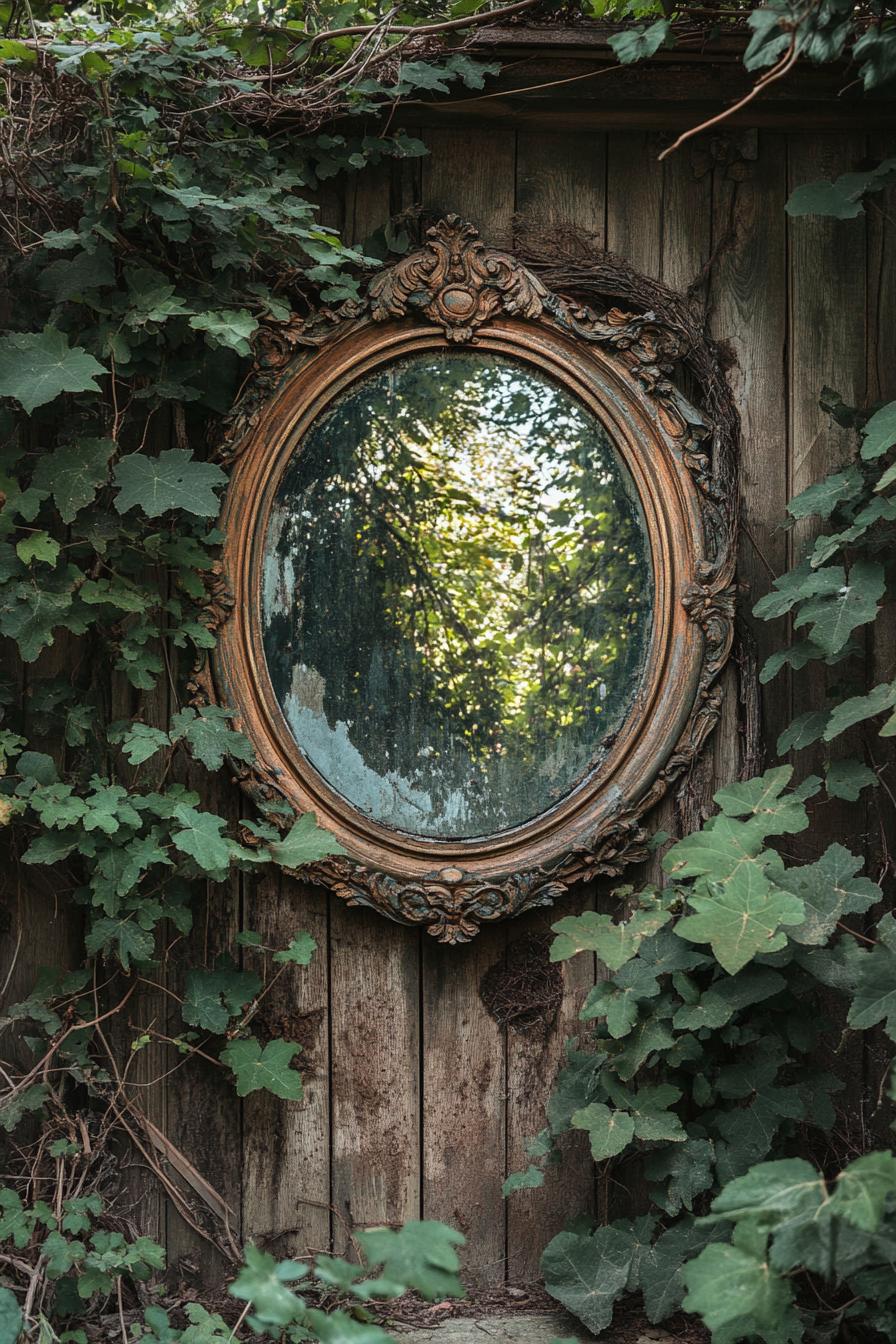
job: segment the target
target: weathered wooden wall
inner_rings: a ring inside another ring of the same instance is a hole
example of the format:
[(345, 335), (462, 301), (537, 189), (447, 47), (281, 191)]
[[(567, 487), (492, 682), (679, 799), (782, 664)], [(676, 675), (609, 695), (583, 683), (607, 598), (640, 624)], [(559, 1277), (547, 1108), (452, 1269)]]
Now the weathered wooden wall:
[[(552, 911), (484, 930), (468, 947), (449, 947), (274, 874), (209, 889), (207, 909), (199, 912), (190, 945), (204, 957), (230, 945), (241, 923), (282, 944), (299, 927), (313, 932), (321, 950), (309, 971), (289, 967), (265, 1006), (260, 1027), (303, 1042), (307, 1096), (297, 1104), (254, 1095), (241, 1104), (214, 1069), (200, 1066), (187, 1087), (176, 1074), (148, 1100), (154, 1118), (230, 1202), (237, 1238), (254, 1237), (278, 1253), (347, 1246), (353, 1226), (423, 1217), (444, 1218), (467, 1233), (466, 1274), (484, 1283), (523, 1282), (537, 1277), (540, 1248), (571, 1214), (593, 1207), (619, 1209), (627, 1199), (625, 1184), (595, 1191), (588, 1152), (576, 1144), (542, 1189), (502, 1201), (501, 1183), (524, 1162), (523, 1144), (543, 1123), (543, 1106), (567, 1036), (575, 1032), (577, 1007), (598, 969), (581, 957), (563, 968), (563, 1003), (548, 1036), (501, 1031), (479, 998), (483, 974), (506, 959), (512, 943), (548, 929)], [(593, 126), (584, 131), (482, 119), (424, 128), (430, 157), (360, 175), (343, 194), (328, 192), (323, 217), (361, 240), (406, 206), (464, 214), (490, 242), (511, 244), (516, 213), (534, 221), (573, 224), (647, 273), (694, 294), (716, 336), (729, 342), (734, 359), (731, 374), (742, 418), (740, 578), (749, 591), (743, 614), (786, 566), (798, 538), (781, 528), (787, 498), (838, 463), (846, 445), (817, 408), (821, 385), (835, 385), (848, 400), (896, 395), (893, 336), (896, 325), (896, 224), (876, 209), (858, 223), (787, 219), (783, 203), (794, 184), (850, 169), (887, 147), (860, 127), (843, 133), (740, 127), (657, 162), (664, 135), (640, 108), (637, 130)], [(698, 774), (703, 799), (741, 767), (737, 685), (732, 674), (724, 721)], [(140, 1216), (180, 1255), (211, 1276), (218, 1267), (211, 1247), (153, 1195)], [(782, 676), (763, 695), (764, 736), (771, 746), (791, 713), (792, 688)], [(52, 960), (66, 934), (48, 899), (41, 910), (40, 960)], [(854, 837), (873, 828), (861, 809), (828, 804), (831, 825), (847, 823)], [(145, 999), (134, 1011), (134, 1025), (164, 1022), (165, 1004)], [(217, 810), (237, 813), (236, 789), (222, 779), (213, 785)], [(761, 625), (752, 631), (760, 663), (782, 632)], [(608, 890), (582, 889), (565, 909), (612, 901)], [(880, 677), (892, 675), (893, 648), (875, 651)], [(20, 961), (16, 978), (27, 981), (29, 958)], [(177, 949), (172, 959), (182, 966), (189, 949)], [(658, 103), (656, 125), (668, 124)], [(856, 1070), (876, 1067), (863, 1057)]]

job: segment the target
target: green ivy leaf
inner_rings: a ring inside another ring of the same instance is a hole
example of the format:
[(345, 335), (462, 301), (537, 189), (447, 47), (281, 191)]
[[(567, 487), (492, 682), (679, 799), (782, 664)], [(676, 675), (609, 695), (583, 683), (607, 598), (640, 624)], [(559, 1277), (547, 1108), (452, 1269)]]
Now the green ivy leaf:
[(317, 826), (315, 815), (309, 812), (302, 815), (295, 822), (283, 840), (271, 843), (268, 848), (271, 857), (274, 862), (289, 870), (299, 869), (304, 865), (315, 862), (329, 855), (346, 853), (344, 849), (328, 831)]
[(867, 1154), (850, 1163), (838, 1176), (835, 1183), (835, 1190), (829, 1206), (829, 1215), (842, 1217), (854, 1226), (866, 1232), (873, 1233), (878, 1231), (886, 1210), (896, 1196), (896, 1155), (890, 1152), (880, 1151)]
[(878, 775), (861, 761), (854, 759), (841, 759), (829, 763), (826, 768), (825, 786), (829, 796), (854, 802), (858, 800), (861, 790), (867, 787), (877, 787), (879, 783)]
[(881, 1022), (891, 1039), (896, 1040), (896, 920), (888, 913), (878, 924), (876, 932), (877, 945), (860, 961), (854, 997), (847, 1018), (849, 1025), (857, 1029), (866, 1030)]
[(16, 1344), (24, 1327), (24, 1320), (16, 1297), (10, 1289), (0, 1286), (0, 1344)]
[(169, 734), (156, 727), (136, 720), (119, 735), (110, 733), (110, 740), (120, 741), (126, 758), (131, 765), (141, 764), (152, 757), (158, 751), (171, 745)]
[(114, 949), (125, 970), (129, 970), (132, 962), (145, 962), (152, 959), (155, 945), (153, 933), (144, 929), (132, 918), (97, 918), (85, 938), (85, 948), (90, 955)]
[(251, 338), (258, 327), (258, 322), (247, 309), (232, 310), (228, 309), (201, 313), (190, 318), (189, 325), (195, 330), (203, 332), (211, 345), (228, 347), (244, 357), (251, 354)]
[(803, 901), (806, 913), (805, 921), (789, 929), (789, 936), (799, 944), (819, 946), (827, 942), (844, 916), (850, 913), (864, 913), (884, 897), (881, 889), (869, 879), (856, 876), (864, 861), (836, 842), (814, 864), (788, 868), (777, 879), (779, 884)]
[(787, 506), (788, 513), (796, 520), (813, 515), (828, 519), (839, 504), (859, 497), (863, 487), (863, 475), (857, 467), (852, 466), (843, 471), (830, 475), (825, 479), (810, 486), (790, 501)]
[[(684, 1309), (700, 1315), (708, 1329), (714, 1332), (725, 1330), (731, 1340), (754, 1333), (783, 1343), (787, 1336), (781, 1331), (785, 1323), (794, 1323), (793, 1295), (789, 1281), (774, 1273), (762, 1257), (731, 1245), (711, 1244), (684, 1268), (683, 1275), (688, 1291), (683, 1301)], [(765, 1332), (772, 1330), (779, 1332), (772, 1336)]]
[(108, 371), (87, 351), (79, 346), (70, 347), (68, 338), (63, 332), (47, 326), (42, 332), (8, 334), (0, 339), (0, 396), (16, 399), (28, 414), (66, 392), (101, 391), (95, 379)]
[(834, 654), (844, 647), (853, 631), (862, 625), (874, 620), (886, 587), (883, 567), (878, 562), (859, 560), (850, 569), (848, 579), (836, 592), (813, 598), (803, 604), (794, 622), (795, 628), (810, 625), (809, 638), (827, 654)]
[(644, 940), (654, 934), (672, 918), (669, 911), (657, 907), (653, 909), (638, 909), (624, 922), (615, 923), (610, 915), (585, 910), (581, 915), (565, 917), (551, 927), (556, 936), (551, 946), (550, 960), (557, 963), (583, 951), (594, 952), (609, 969), (617, 970), (633, 957)]
[(211, 463), (196, 461), (188, 450), (167, 449), (154, 458), (139, 452), (122, 458), (115, 469), (114, 484), (120, 489), (115, 501), (116, 510), (122, 514), (136, 506), (148, 517), (154, 518), (169, 510), (181, 510), (200, 517), (215, 517), (220, 509), (215, 492), (226, 484), (226, 476), (220, 468)]
[(23, 564), (29, 564), (36, 560), (51, 566), (55, 566), (61, 551), (60, 543), (49, 536), (46, 531), (39, 530), (34, 532), (29, 536), (22, 539), (16, 544), (16, 553)]
[(549, 1243), (542, 1256), (541, 1266), (547, 1291), (595, 1334), (600, 1334), (612, 1321), (615, 1302), (621, 1297), (627, 1286), (634, 1247), (632, 1237), (612, 1226), (598, 1228), (591, 1236), (563, 1231)]
[(239, 1014), (255, 997), (261, 989), (261, 980), (255, 973), (224, 966), (213, 970), (191, 969), (188, 974), (181, 1012), (184, 1022), (221, 1035), (227, 1030), (231, 1019)]
[(255, 1039), (232, 1040), (222, 1051), (220, 1059), (235, 1075), (237, 1095), (244, 1097), (258, 1090), (266, 1090), (285, 1100), (300, 1100), (303, 1094), (301, 1076), (290, 1064), (301, 1048), (298, 1044), (279, 1039), (268, 1042), (263, 1048)]
[(40, 1253), (45, 1257), (48, 1277), (54, 1279), (70, 1272), (85, 1257), (85, 1247), (78, 1239), (70, 1240), (55, 1230), (44, 1240)]
[(271, 959), (277, 963), (284, 963), (305, 966), (309, 965), (317, 948), (317, 942), (308, 932), (301, 932), (293, 936), (287, 947), (274, 953)]
[(811, 710), (798, 715), (779, 737), (776, 746), (777, 755), (782, 755), (793, 750), (801, 750), (824, 737), (831, 716), (827, 710)]
[(635, 1137), (635, 1125), (632, 1116), (621, 1110), (611, 1110), (605, 1103), (594, 1102), (574, 1112), (572, 1116), (573, 1128), (585, 1130), (589, 1136), (592, 1156), (595, 1161), (603, 1161), (625, 1150)]
[(221, 833), (226, 823), (224, 819), (211, 813), (200, 811), (186, 804), (178, 804), (174, 812), (174, 821), (181, 828), (172, 831), (172, 842), (181, 852), (190, 856), (200, 868), (216, 880), (222, 880), (229, 868), (231, 858), (238, 847)]
[(690, 893), (688, 903), (696, 913), (679, 920), (675, 927), (675, 934), (690, 941), (710, 944), (717, 961), (730, 974), (736, 974), (756, 956), (777, 951), (786, 946), (786, 934), (781, 927), (801, 924), (805, 917), (805, 908), (801, 899), (785, 891), (773, 889), (765, 876), (757, 868), (743, 868), (729, 878), (723, 887), (717, 887), (712, 894)]
[(503, 1182), (502, 1193), (505, 1197), (519, 1190), (538, 1188), (544, 1184), (544, 1172), (533, 1164), (531, 1164), (523, 1171), (513, 1173)]
[(217, 771), (223, 766), (225, 758), (250, 763), (254, 760), (254, 748), (243, 734), (232, 729), (229, 722), (236, 716), (234, 711), (215, 706), (205, 706), (199, 710), (187, 708), (174, 715), (171, 726), (171, 741), (185, 740), (192, 756), (211, 771)]
[(669, 21), (663, 17), (646, 27), (642, 25), (627, 28), (608, 37), (608, 43), (621, 63), (626, 64), (649, 58), (657, 52), (661, 47), (674, 45), (674, 36)]
[(896, 444), (896, 400), (880, 408), (869, 419), (862, 430), (863, 440), (861, 450), (861, 457), (868, 461), (877, 459)]
[(251, 1302), (256, 1315), (267, 1325), (286, 1326), (302, 1314), (304, 1302), (286, 1285), (306, 1277), (307, 1267), (291, 1261), (278, 1262), (269, 1254), (250, 1245), (245, 1248), (246, 1263), (228, 1289), (229, 1293), (240, 1300)]
[(102, 438), (82, 438), (39, 457), (32, 479), (33, 486), (52, 495), (62, 520), (66, 523), (71, 523), (79, 511), (92, 503), (99, 488), (107, 482), (110, 458), (117, 448), (113, 440)]
[(876, 686), (866, 694), (850, 698), (840, 703), (825, 717), (826, 723), (823, 732), (824, 741), (829, 741), (856, 724), (885, 712), (896, 705), (896, 681)]
[(412, 1289), (428, 1300), (465, 1296), (458, 1274), (460, 1264), (456, 1248), (465, 1244), (463, 1234), (436, 1221), (411, 1221), (399, 1229), (381, 1227), (359, 1232), (355, 1234), (369, 1266), (378, 1268), (380, 1281), (390, 1284), (395, 1296)]

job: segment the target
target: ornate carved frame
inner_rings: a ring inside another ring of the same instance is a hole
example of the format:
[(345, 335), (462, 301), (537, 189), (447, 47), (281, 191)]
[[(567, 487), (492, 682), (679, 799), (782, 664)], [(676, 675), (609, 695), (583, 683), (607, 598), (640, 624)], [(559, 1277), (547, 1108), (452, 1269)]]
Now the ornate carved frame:
[[(555, 900), (573, 882), (599, 874), (615, 874), (646, 855), (643, 817), (694, 759), (719, 716), (721, 693), (716, 681), (731, 649), (733, 617), (733, 543), (729, 512), (716, 498), (707, 444), (711, 431), (674, 385), (669, 372), (680, 351), (676, 334), (650, 314), (635, 316), (614, 309), (602, 316), (553, 293), (509, 254), (485, 247), (472, 226), (451, 215), (428, 231), (426, 245), (376, 276), (364, 300), (309, 320), (272, 323), (258, 334), (254, 374), (230, 421), (222, 458), (234, 467), (220, 525), (227, 534), (209, 618), (218, 628), (218, 646), (211, 665), (197, 670), (195, 694), (238, 710), (238, 724), (256, 747), (256, 765), (238, 768), (242, 784), (259, 802), (284, 801), (297, 812), (313, 811), (348, 851), (303, 869), (302, 876), (326, 885), (350, 904), (371, 906), (399, 922), (423, 926), (442, 942), (467, 942), (482, 925)], [(556, 806), (534, 820), (486, 839), (440, 842), (395, 831), (364, 817), (320, 777), (296, 746), (272, 692), (258, 630), (260, 559), (267, 513), (280, 476), (313, 418), (344, 387), (385, 361), (448, 345), (473, 345), (533, 363), (571, 389), (608, 426), (638, 486), (652, 545), (657, 614), (646, 674), (635, 706), (601, 765)]]

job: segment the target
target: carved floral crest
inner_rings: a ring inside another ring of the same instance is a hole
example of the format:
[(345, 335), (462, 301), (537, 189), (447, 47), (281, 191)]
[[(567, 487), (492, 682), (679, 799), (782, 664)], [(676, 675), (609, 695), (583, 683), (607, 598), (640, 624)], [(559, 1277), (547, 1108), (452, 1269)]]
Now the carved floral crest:
[[(256, 370), (232, 416), (221, 457), (237, 465), (228, 499), (233, 545), (225, 545), (223, 574), (212, 576), (207, 621), (221, 636), (216, 663), (198, 666), (192, 687), (197, 700), (235, 700), (242, 726), (256, 744), (257, 764), (239, 769), (240, 783), (261, 802), (284, 801), (301, 810), (308, 805), (289, 764), (253, 728), (260, 722), (239, 652), (246, 644), (245, 627), (237, 639), (233, 626), (246, 619), (244, 560), (251, 534), (254, 493), (269, 450), (268, 407), (292, 395), (291, 371), (301, 374), (319, 349), (336, 350), (343, 337), (376, 349), (377, 328), (422, 323), (438, 327), (452, 345), (487, 340), (490, 322), (500, 320), (506, 340), (508, 318), (518, 325), (522, 351), (528, 335), (575, 342), (598, 348), (628, 384), (632, 401), (647, 406), (656, 428), (645, 449), (664, 454), (668, 470), (683, 476), (696, 500), (702, 527), (701, 553), (691, 557), (691, 578), (674, 597), (696, 675), (682, 730), (662, 748), (649, 776), (601, 801), (596, 792), (591, 829), (565, 841), (559, 830), (555, 853), (492, 872), (487, 862), (440, 864), (421, 839), (414, 873), (405, 862), (367, 864), (357, 848), (302, 869), (301, 877), (324, 884), (348, 904), (370, 906), (398, 922), (422, 926), (442, 943), (468, 942), (482, 925), (558, 899), (571, 883), (600, 874), (615, 875), (646, 856), (645, 815), (692, 764), (720, 715), (721, 695), (717, 682), (732, 643), (734, 544), (732, 514), (716, 483), (726, 476), (709, 452), (711, 430), (674, 384), (670, 369), (682, 352), (678, 332), (650, 312), (634, 315), (612, 308), (602, 314), (551, 292), (509, 253), (486, 247), (473, 226), (452, 215), (428, 229), (425, 244), (373, 278), (364, 300), (317, 316), (270, 323), (256, 335)], [(662, 691), (667, 698), (681, 694), (674, 675)], [(347, 843), (330, 816), (317, 817)], [(250, 459), (252, 488), (241, 485)]]

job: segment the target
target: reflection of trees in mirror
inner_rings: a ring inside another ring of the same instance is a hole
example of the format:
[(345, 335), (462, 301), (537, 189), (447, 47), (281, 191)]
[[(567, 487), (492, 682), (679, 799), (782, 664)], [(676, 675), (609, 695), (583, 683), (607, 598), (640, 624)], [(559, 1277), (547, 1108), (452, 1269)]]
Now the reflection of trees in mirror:
[(647, 537), (634, 486), (602, 426), (566, 389), (520, 361), (470, 352), (439, 352), (393, 364), (357, 383), (316, 420), (280, 483), (267, 538), (263, 610), (265, 650), (275, 692), (300, 746), (321, 774), (365, 814), (414, 833), (458, 837), (486, 834), (540, 814), (559, 800), (598, 760), (632, 704), (642, 671), (650, 630), (652, 586)]

